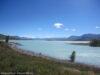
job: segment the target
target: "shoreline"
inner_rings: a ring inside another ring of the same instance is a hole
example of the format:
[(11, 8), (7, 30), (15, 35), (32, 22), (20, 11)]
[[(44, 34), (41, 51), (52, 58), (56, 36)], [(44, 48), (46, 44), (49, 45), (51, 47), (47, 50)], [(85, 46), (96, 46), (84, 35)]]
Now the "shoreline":
[(9, 47), (13, 49), (12, 50), (16, 51), (17, 52), (31, 56), (33, 56), (43, 58), (48, 60), (52, 60), (58, 62), (68, 64), (75, 66), (77, 66), (91, 69), (92, 70), (100, 70), (100, 67), (98, 67), (94, 66), (81, 63), (75, 62), (73, 63), (68, 60), (63, 60), (55, 58), (48, 56), (43, 55), (39, 53), (37, 53), (30, 51), (18, 48), (17, 46), (21, 44), (11, 43), (9, 43)]
[(89, 46), (89, 43), (70, 43), (68, 44), (74, 45), (78, 45)]

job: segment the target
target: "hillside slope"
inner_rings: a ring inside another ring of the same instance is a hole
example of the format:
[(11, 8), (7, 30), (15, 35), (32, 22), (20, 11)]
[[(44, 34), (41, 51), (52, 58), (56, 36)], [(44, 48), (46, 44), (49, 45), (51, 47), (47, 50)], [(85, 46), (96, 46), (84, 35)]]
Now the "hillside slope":
[(3, 72), (8, 72), (19, 73), (17, 72), (23, 73), (27, 72), (34, 73), (30, 75), (100, 75), (100, 71), (98, 70), (96, 70), (89, 68), (78, 66), (72, 65), (65, 63), (58, 62), (53, 60), (43, 58), (34, 56), (32, 56), (22, 53), (16, 51), (9, 47), (8, 44), (1, 42), (0, 43), (0, 70), (1, 74)]
[[(9, 36), (10, 38), (8, 39), (13, 40), (33, 40), (33, 38), (24, 37), (16, 36)], [(0, 40), (5, 40), (5, 39), (7, 35), (0, 34)]]

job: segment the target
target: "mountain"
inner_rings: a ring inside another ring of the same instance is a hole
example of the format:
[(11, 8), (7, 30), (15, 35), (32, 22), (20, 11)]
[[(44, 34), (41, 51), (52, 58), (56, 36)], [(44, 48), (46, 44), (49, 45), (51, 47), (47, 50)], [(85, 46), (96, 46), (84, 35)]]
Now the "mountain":
[(68, 39), (66, 38), (45, 38), (43, 39), (50, 41), (54, 41), (52, 40), (57, 41), (62, 40), (63, 41)]
[[(10, 40), (32, 40), (33, 38), (24, 37), (16, 36), (9, 36), (10, 38)], [(3, 40), (4, 40), (7, 35), (0, 34), (0, 39)]]
[(85, 35), (77, 36), (71, 36), (66, 39), (68, 40), (78, 40), (82, 41), (87, 40), (100, 39), (100, 34), (83, 34)]
[[(83, 41), (87, 40), (100, 39), (100, 34), (83, 34), (85, 35), (77, 36), (71, 36), (67, 38), (66, 37), (64, 38), (34, 38), (26, 37), (14, 36), (10, 36), (10, 39), (13, 40), (42, 40), (55, 41), (56, 40), (57, 41), (61, 40), (62, 41), (70, 40), (75, 41)], [(0, 34), (0, 39), (5, 39), (6, 35)]]
[(80, 36), (71, 36), (66, 39), (68, 40), (75, 40), (80, 38)]
[(67, 38), (68, 37), (60, 38), (36, 38), (33, 40), (41, 40), (54, 41), (66, 41), (70, 40), (75, 41), (86, 41), (96, 39), (100, 39), (100, 34), (84, 34), (80, 36), (71, 36)]
[(15, 36), (11, 36), (14, 37), (17, 39), (24, 40), (33, 40), (34, 38), (25, 37)]
[(60, 41), (58, 40), (65, 41), (69, 41), (67, 40), (76, 41), (87, 41), (95, 39), (100, 39), (100, 34), (84, 34), (80, 36), (71, 36), (67, 38), (68, 37), (62, 38), (43, 38), (42, 40), (55, 41)]

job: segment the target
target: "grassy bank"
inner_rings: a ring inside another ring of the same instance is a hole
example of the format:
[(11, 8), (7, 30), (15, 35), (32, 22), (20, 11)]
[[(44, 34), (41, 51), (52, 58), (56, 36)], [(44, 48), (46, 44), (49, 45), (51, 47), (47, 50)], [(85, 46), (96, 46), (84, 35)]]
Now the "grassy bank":
[(33, 56), (27, 55), (29, 54), (25, 54), (22, 52), (16, 51), (9, 47), (7, 43), (0, 42), (0, 71), (1, 73), (5, 72), (9, 73), (8, 72), (18, 73), (18, 72), (22, 73), (27, 72), (33, 73), (29, 75), (100, 75), (100, 69), (95, 69), (88, 67), (73, 65), (71, 64), (58, 62), (53, 60), (40, 57)]

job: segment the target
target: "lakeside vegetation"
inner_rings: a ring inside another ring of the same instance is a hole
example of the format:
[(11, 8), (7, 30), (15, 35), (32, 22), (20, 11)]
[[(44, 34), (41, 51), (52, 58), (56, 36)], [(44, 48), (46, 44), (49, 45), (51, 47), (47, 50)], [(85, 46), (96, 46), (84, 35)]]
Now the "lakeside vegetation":
[(100, 40), (95, 40), (97, 39), (93, 40), (90, 42), (90, 46), (96, 47), (100, 47)]
[(9, 47), (7, 43), (1, 42), (0, 43), (0, 72), (11, 72), (15, 73), (22, 72), (20, 73), (27, 72), (32, 72), (33, 74), (34, 75), (100, 75), (100, 69), (95, 69), (87, 67), (74, 65), (71, 64), (58, 62), (50, 59), (41, 58), (41, 57), (32, 56), (22, 53), (16, 51)]
[(100, 47), (100, 40), (99, 39), (96, 39), (92, 40), (88, 43), (71, 43), (69, 44), (76, 45), (80, 45), (89, 46), (96, 47)]

